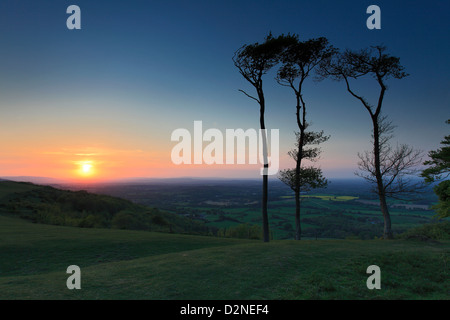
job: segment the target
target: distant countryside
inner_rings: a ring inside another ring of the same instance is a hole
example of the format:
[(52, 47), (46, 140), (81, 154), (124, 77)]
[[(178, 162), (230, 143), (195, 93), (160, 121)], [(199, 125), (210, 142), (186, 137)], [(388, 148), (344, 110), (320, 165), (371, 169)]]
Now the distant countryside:
[[(134, 183), (86, 185), (63, 185), (62, 187), (74, 190), (82, 188), (95, 193), (112, 195), (130, 200), (135, 203), (177, 214), (199, 223), (206, 227), (211, 235), (221, 235), (233, 235), (232, 230), (242, 225), (261, 226), (261, 189), (260, 182), (256, 180), (238, 180), (234, 181), (220, 180), (185, 179), (168, 180)], [(304, 238), (313, 239), (320, 238), (335, 239), (372, 239), (382, 236), (383, 220), (379, 210), (379, 202), (366, 183), (357, 179), (341, 180), (337, 179), (331, 182), (328, 188), (318, 190), (302, 195), (301, 218)], [(394, 233), (400, 234), (413, 227), (432, 222), (436, 213), (429, 208), (438, 200), (431, 187), (413, 201), (390, 200), (389, 204), (392, 215)], [(292, 191), (278, 180), (270, 182), (269, 205), (270, 226), (273, 239), (293, 239), (293, 216), (295, 205)], [(240, 237), (247, 237), (244, 232)], [(259, 239), (260, 235), (252, 235)]]
[[(58, 188), (22, 182), (0, 181), (0, 299), (141, 299), (162, 300), (222, 299), (226, 300), (371, 299), (448, 299), (448, 249), (450, 225), (446, 220), (433, 221), (433, 211), (424, 208), (427, 202), (418, 200), (406, 203), (391, 202), (395, 240), (378, 240), (383, 230), (382, 221), (371, 196), (356, 181), (333, 181), (327, 190), (317, 190), (312, 194), (303, 194), (302, 220), (305, 237), (300, 241), (292, 240), (292, 194), (282, 183), (271, 183), (270, 214), (271, 242), (262, 242), (258, 203), (260, 189), (258, 182), (177, 179), (116, 184), (62, 186)], [(376, 264), (382, 269), (381, 290), (369, 290), (366, 285), (368, 266)], [(81, 290), (69, 290), (66, 284), (68, 277), (66, 270), (70, 264), (81, 267)]]

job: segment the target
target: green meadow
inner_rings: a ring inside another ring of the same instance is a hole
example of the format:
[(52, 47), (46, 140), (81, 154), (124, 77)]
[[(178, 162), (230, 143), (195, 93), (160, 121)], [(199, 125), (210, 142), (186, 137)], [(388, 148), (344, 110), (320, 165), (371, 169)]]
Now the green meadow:
[[(363, 240), (373, 239), (380, 236), (383, 231), (383, 220), (380, 210), (375, 201), (360, 200), (358, 196), (342, 195), (314, 194), (310, 195), (302, 195), (301, 212), (303, 238), (326, 238), (342, 239), (351, 238), (357, 238)], [(191, 209), (206, 215), (206, 225), (227, 229), (243, 223), (261, 225), (261, 215), (259, 206), (251, 206), (235, 205), (233, 206), (192, 206)], [(270, 226), (274, 239), (294, 239), (294, 222), (295, 202), (294, 197), (285, 195), (269, 201), (269, 218)], [(435, 212), (421, 207), (410, 209), (400, 206), (391, 206), (390, 211), (393, 230), (397, 235), (410, 229), (434, 221)], [(390, 205), (395, 205), (396, 201), (390, 201)]]
[[(317, 194), (319, 195), (301, 195), (301, 198), (317, 198), (322, 200), (337, 201), (347, 201), (351, 200), (358, 199), (358, 197), (352, 196), (341, 196), (327, 195), (323, 195)], [(294, 199), (294, 196), (282, 196), (279, 198), (288, 199)]]
[[(0, 299), (154, 299), (333, 299), (449, 299), (448, 277), (450, 240), (428, 240), (424, 241), (400, 239), (391, 241), (375, 240), (275, 240), (265, 244), (261, 241), (126, 230), (68, 227), (39, 224), (17, 218), (0, 216)], [(78, 265), (81, 269), (81, 290), (69, 290), (66, 286), (67, 275), (66, 270), (69, 265)], [(381, 270), (381, 290), (369, 290), (365, 284), (369, 275), (365, 272), (370, 265), (378, 265)]]

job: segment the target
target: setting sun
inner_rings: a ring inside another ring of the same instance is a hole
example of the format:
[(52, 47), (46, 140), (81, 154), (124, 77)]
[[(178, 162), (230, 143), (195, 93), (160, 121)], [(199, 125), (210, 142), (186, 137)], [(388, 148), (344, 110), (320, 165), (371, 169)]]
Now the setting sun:
[(83, 173), (87, 174), (91, 172), (92, 166), (91, 164), (84, 164), (83, 163), (82, 168)]
[(92, 176), (94, 173), (94, 167), (92, 161), (81, 161), (77, 163), (79, 167), (78, 171), (79, 175), (86, 177), (88, 176)]

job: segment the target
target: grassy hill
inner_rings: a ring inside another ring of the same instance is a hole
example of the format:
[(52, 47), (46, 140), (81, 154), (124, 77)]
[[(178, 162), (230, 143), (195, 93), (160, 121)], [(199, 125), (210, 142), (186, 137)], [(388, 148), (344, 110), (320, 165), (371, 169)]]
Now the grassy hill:
[[(110, 229), (79, 228), (38, 224), (11, 217), (0, 216), (0, 299), (239, 299), (449, 299), (448, 274), (450, 241), (372, 240), (327, 240), (295, 241), (283, 240), (264, 243), (258, 241), (151, 232)], [(67, 267), (74, 264), (81, 268), (81, 290), (70, 290), (66, 288)], [(367, 267), (374, 264), (381, 268), (381, 290), (370, 290), (366, 288)]]
[[(206, 236), (208, 232), (190, 219), (137, 204), (119, 198), (80, 191), (74, 192), (26, 183), (0, 181), (0, 299), (150, 299), (154, 300), (197, 299), (241, 300), (258, 299), (448, 299), (448, 273), (450, 241), (449, 223), (411, 230), (396, 241), (368, 240), (321, 240), (299, 241), (283, 240), (267, 242)], [(68, 290), (66, 268), (71, 265), (78, 265), (81, 269), (82, 290)], [(374, 264), (381, 268), (381, 290), (368, 290), (366, 284), (368, 266)]]
[(116, 197), (95, 194), (84, 191), (76, 191), (62, 190), (47, 186), (38, 185), (24, 182), (0, 181), (0, 214), (29, 220), (36, 223), (89, 228), (110, 228), (153, 231), (198, 234), (209, 234), (209, 228), (195, 221), (179, 215), (162, 211), (156, 208), (136, 204), (130, 201)]

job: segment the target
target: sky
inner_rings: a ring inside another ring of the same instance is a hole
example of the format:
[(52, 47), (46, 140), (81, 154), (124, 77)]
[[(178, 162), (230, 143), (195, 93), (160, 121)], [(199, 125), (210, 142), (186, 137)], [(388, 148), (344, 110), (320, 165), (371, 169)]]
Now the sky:
[[(238, 90), (242, 89), (251, 94), (253, 89), (238, 72), (232, 60), (235, 51), (245, 44), (263, 41), (267, 34), (298, 34), (301, 40), (325, 36), (336, 48), (357, 50), (376, 45), (385, 45), (389, 54), (399, 57), (409, 76), (401, 80), (389, 79), (383, 107), (384, 112), (396, 126), (393, 144), (406, 143), (427, 153), (438, 148), (449, 128), (444, 121), (450, 118), (450, 32), (449, 21), (450, 3), (446, 1), (275, 1), (251, 0), (167, 1), (1, 0), (0, 9), (0, 177), (36, 176), (89, 181), (138, 177), (158, 178), (171, 177), (202, 177), (253, 178), (259, 176), (261, 165), (173, 164), (170, 154), (177, 142), (170, 139), (174, 130), (184, 128), (193, 134), (194, 121), (202, 121), (203, 129), (214, 128), (224, 133), (228, 129), (259, 129), (259, 106)], [(330, 178), (352, 178), (357, 169), (358, 153), (370, 149), (371, 125), (369, 114), (358, 101), (349, 95), (343, 83), (330, 80), (315, 82), (309, 79), (304, 88), (304, 97), (308, 105), (308, 117), (312, 130), (324, 132), (331, 137), (322, 147), (321, 159), (315, 164)], [(295, 118), (295, 98), (290, 90), (277, 84), (272, 71), (264, 77), (267, 129), (279, 129), (280, 169), (294, 167), (294, 162), (286, 154), (294, 145)], [(381, 8), (381, 30), (370, 30), (366, 27), (367, 7), (374, 4)], [(68, 30), (66, 23), (71, 14), (65, 12), (71, 4), (81, 8), (81, 29)], [(358, 81), (353, 86), (368, 98), (376, 98), (378, 87), (374, 80)]]

